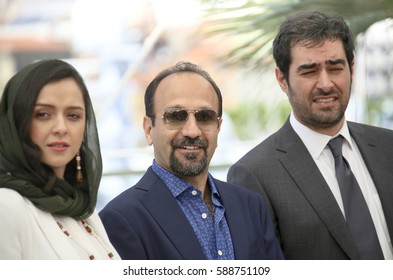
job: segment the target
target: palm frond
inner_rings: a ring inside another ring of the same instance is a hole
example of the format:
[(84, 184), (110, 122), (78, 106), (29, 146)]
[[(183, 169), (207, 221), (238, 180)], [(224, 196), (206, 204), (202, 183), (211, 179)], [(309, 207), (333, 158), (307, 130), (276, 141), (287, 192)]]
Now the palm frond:
[(351, 29), (354, 35), (364, 32), (371, 25), (376, 22), (393, 16), (393, 1), (389, 0), (274, 0), (200, 0), (205, 6), (205, 18), (206, 22), (203, 31), (206, 36), (214, 36), (220, 34), (225, 34), (230, 40), (233, 45), (229, 52), (224, 54), (222, 58), (227, 64), (241, 64), (254, 67), (258, 67), (271, 62), (271, 47), (273, 39), (281, 22), (290, 14), (305, 10), (318, 10), (340, 15), (346, 18)]

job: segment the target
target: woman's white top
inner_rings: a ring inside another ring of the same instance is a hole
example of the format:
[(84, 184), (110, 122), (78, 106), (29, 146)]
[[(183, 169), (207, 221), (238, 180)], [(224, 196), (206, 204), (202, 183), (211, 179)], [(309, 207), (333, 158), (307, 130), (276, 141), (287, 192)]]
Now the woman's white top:
[[(16, 260), (20, 259), (33, 260), (47, 260), (66, 259), (71, 260), (88, 259), (91, 254), (96, 259), (110, 259), (108, 254), (113, 253), (113, 259), (120, 259), (118, 254), (111, 244), (106, 233), (102, 223), (96, 211), (91, 216), (85, 220), (89, 226), (93, 229), (93, 234), (89, 234), (81, 222), (70, 217), (60, 216), (56, 216), (41, 210), (34, 206), (30, 200), (22, 196), (17, 192), (13, 190), (5, 188), (0, 188), (0, 259)], [(64, 230), (68, 232), (70, 236), (67, 236), (59, 226), (58, 222), (62, 225)]]

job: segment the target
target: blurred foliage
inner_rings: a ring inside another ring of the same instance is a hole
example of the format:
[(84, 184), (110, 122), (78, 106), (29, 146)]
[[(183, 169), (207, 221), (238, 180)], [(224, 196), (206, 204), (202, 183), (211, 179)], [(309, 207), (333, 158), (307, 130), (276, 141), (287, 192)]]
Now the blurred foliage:
[(393, 97), (391, 93), (387, 93), (379, 96), (369, 96), (367, 102), (368, 123), (374, 125), (378, 125), (392, 129), (391, 125), (393, 122), (393, 110), (392, 112), (393, 104)]
[(266, 131), (274, 131), (281, 126), (288, 116), (291, 109), (290, 105), (287, 100), (282, 100), (273, 105), (265, 102), (261, 102), (243, 101), (241, 105), (225, 111), (230, 117), (234, 125), (235, 131), (241, 140), (253, 139), (257, 138), (266, 133)]
[(346, 18), (351, 29), (354, 35), (364, 32), (369, 26), (378, 21), (393, 16), (393, 0), (200, 0), (204, 5), (205, 19), (207, 22), (204, 29), (205, 34), (211, 36), (224, 34), (230, 38), (231, 44), (235, 46), (230, 49), (228, 53), (223, 54), (223, 58), (226, 63), (231, 64), (245, 65), (253, 67), (260, 67), (265, 64), (272, 62), (271, 51), (272, 42), (279, 26), (283, 19), (289, 15), (304, 10), (317, 10), (340, 15)]

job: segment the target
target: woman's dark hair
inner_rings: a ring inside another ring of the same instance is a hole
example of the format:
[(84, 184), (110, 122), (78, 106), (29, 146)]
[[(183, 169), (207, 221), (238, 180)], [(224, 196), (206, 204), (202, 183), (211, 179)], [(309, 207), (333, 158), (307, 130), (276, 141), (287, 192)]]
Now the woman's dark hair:
[[(13, 110), (15, 121), (15, 125), (18, 131), (19, 137), (22, 144), (24, 154), (31, 165), (45, 180), (45, 186), (43, 186), (43, 191), (50, 192), (57, 177), (49, 166), (41, 162), (41, 151), (39, 147), (31, 141), (30, 134), (33, 114), (36, 101), (41, 90), (46, 84), (68, 78), (72, 78), (78, 85), (82, 92), (86, 110), (89, 110), (87, 104), (88, 91), (82, 77), (73, 66), (63, 61), (54, 59), (56, 60), (50, 60), (38, 66), (26, 76), (22, 82), (16, 95)], [(66, 167), (64, 179), (73, 185), (77, 185), (75, 177), (76, 167), (76, 161), (74, 158)], [(38, 185), (42, 185), (42, 182), (35, 182), (35, 177), (28, 174), (19, 174), (16, 170), (13, 173), (14, 176), (29, 180)], [(85, 170), (83, 161), (84, 157), (82, 155), (82, 170)], [(86, 119), (90, 116), (90, 112), (86, 112)]]
[[(288, 17), (280, 26), (279, 30), (273, 42), (273, 56), (277, 66), (283, 74), (288, 82), (289, 67), (292, 61), (291, 56), (291, 50), (293, 46), (299, 43), (306, 47), (310, 47), (317, 46), (327, 40), (335, 40), (337, 39), (342, 41), (344, 49), (349, 66), (352, 65), (354, 58), (354, 43), (352, 34), (344, 18), (339, 16), (329, 15), (321, 12), (313, 11), (304, 11)], [(352, 71), (351, 66), (349, 71)]]
[(218, 117), (222, 117), (222, 96), (220, 90), (214, 81), (208, 73), (200, 67), (192, 63), (188, 62), (179, 62), (175, 65), (160, 72), (151, 82), (148, 86), (145, 92), (144, 100), (145, 104), (145, 115), (152, 118), (152, 124), (154, 127), (155, 123), (154, 106), (153, 101), (154, 95), (158, 86), (162, 80), (172, 74), (179, 73), (195, 73), (205, 78), (213, 87), (217, 95), (219, 102), (219, 106)]

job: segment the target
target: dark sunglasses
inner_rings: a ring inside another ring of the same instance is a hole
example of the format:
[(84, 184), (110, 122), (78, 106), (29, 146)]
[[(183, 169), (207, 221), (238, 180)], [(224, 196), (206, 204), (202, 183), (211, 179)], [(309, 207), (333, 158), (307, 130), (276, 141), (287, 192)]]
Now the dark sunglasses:
[(206, 130), (210, 130), (216, 127), (220, 118), (214, 110), (206, 109), (189, 110), (185, 109), (174, 108), (172, 109), (168, 109), (161, 117), (166, 127), (170, 130), (174, 130), (179, 129), (188, 121), (189, 113), (193, 113), (197, 123), (200, 129)]

